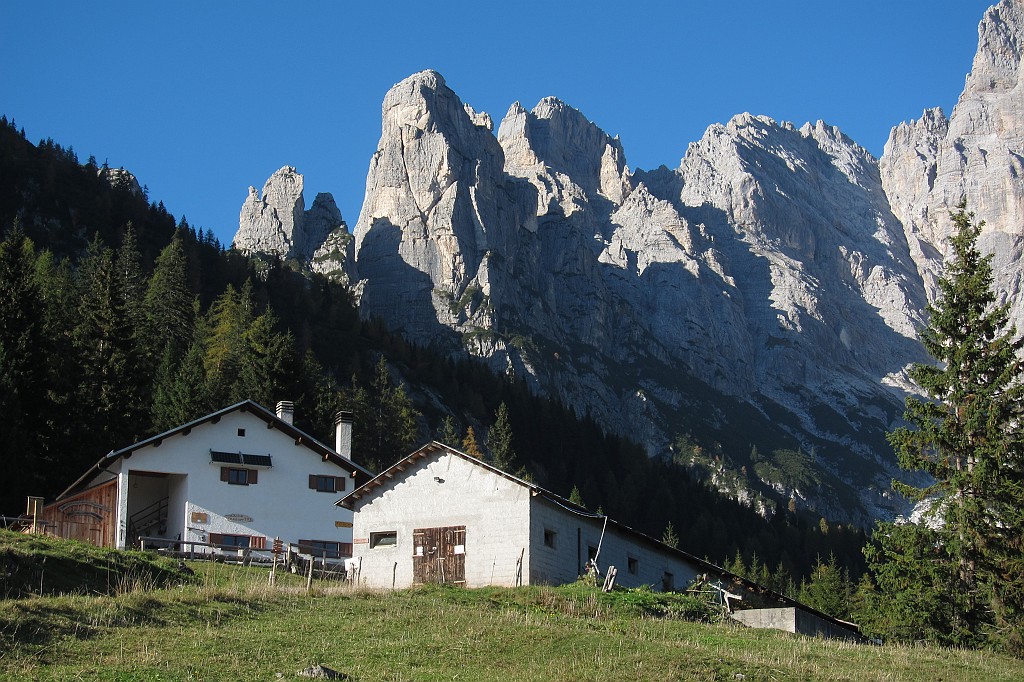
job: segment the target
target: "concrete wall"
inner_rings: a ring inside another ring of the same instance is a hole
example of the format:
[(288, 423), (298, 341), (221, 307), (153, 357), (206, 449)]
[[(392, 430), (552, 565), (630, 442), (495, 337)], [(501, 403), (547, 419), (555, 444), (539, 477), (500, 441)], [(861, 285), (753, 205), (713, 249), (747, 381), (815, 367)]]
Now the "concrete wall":
[[(596, 562), (603, 575), (611, 565), (617, 569), (616, 584), (625, 587), (649, 586), (658, 591), (663, 589), (667, 572), (671, 574), (672, 586), (674, 590), (684, 590), (699, 573), (698, 568), (666, 549), (608, 525), (602, 542), (602, 519), (584, 517), (538, 495), (534, 500), (531, 512), (531, 534), (532, 546), (530, 570), (530, 579), (532, 584), (562, 584), (576, 580), (589, 555), (590, 548), (601, 548)], [(554, 531), (554, 548), (545, 545), (545, 531)]]
[(732, 618), (752, 628), (775, 629), (791, 633), (847, 640), (856, 640), (860, 637), (854, 630), (795, 607), (752, 609), (733, 612)]
[[(207, 542), (210, 533), (231, 534), (267, 537), (268, 548), (274, 536), (292, 544), (301, 539), (351, 543), (352, 527), (338, 527), (335, 523), (351, 524), (352, 513), (333, 504), (354, 485), (350, 472), (331, 463), (280, 431), (268, 427), (265, 421), (247, 412), (237, 411), (226, 414), (216, 423), (206, 422), (195, 427), (188, 433), (180, 432), (134, 452), (116, 463), (123, 483), (127, 477), (127, 502), (121, 510), (123, 516), (156, 500), (156, 495), (169, 496), (168, 537)], [(210, 450), (272, 456), (272, 468), (224, 464), (211, 461)], [(347, 490), (334, 493), (318, 492), (308, 487), (310, 474), (345, 476)], [(234, 485), (220, 480), (221, 466), (254, 469), (258, 471), (256, 485)], [(132, 472), (156, 472), (173, 474), (165, 479), (131, 476)], [(207, 514), (205, 522), (193, 520), (193, 511)], [(163, 481), (164, 490), (157, 490), (155, 481)]]
[[(353, 554), (359, 567), (359, 582), (367, 586), (383, 588), (404, 588), (413, 584), (413, 530), (423, 528), (466, 526), (465, 572), (466, 586), (513, 585), (516, 580), (517, 561), (523, 556), (523, 583), (529, 580), (529, 510), (530, 490), (487, 469), (450, 454), (440, 454), (415, 461), (403, 472), (398, 472), (392, 480), (355, 503)], [(396, 545), (370, 547), (371, 533), (396, 532)]]

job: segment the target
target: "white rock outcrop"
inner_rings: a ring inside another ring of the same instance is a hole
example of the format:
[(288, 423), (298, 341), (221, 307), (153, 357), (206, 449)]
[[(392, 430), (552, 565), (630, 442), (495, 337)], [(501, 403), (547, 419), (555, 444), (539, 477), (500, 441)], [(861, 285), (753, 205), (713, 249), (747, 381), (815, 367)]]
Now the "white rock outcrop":
[(309, 210), (305, 209), (303, 190), (304, 180), (294, 167), (284, 166), (273, 174), (263, 186), (262, 195), (254, 187), (250, 187), (247, 197), (241, 208), (238, 229), (232, 243), (233, 248), (247, 254), (260, 254), (286, 259), (293, 258), (303, 262), (309, 262), (331, 234), (339, 230), (346, 231), (345, 224), (332, 196), (326, 192), (318, 194)]
[(1024, 104), (1020, 81), (1024, 7), (1021, 0), (1001, 0), (981, 21), (978, 53), (960, 101), (948, 119), (937, 108), (894, 128), (881, 161), (825, 122), (795, 125), (745, 113), (712, 127), (686, 150), (678, 168), (630, 172), (621, 143), (563, 101), (545, 97), (531, 111), (514, 102), (495, 132), (491, 117), (462, 102), (435, 71), (417, 73), (394, 86), (383, 99), (381, 140), (370, 162), (363, 206), (353, 234), (348, 235), (326, 199), (303, 211), (301, 176), (286, 167), (273, 176), (260, 196), (251, 189), (236, 246), (313, 260), (311, 268), (351, 282), (364, 314), (377, 316), (419, 342), (472, 353), (601, 421), (608, 429), (642, 440), (653, 454), (665, 454), (675, 437), (700, 424), (738, 453), (759, 437), (813, 451), (832, 481), (816, 491), (800, 490), (825, 516), (864, 523), (894, 507), (885, 493), (897, 466), (884, 434), (902, 415), (907, 364), (928, 359), (916, 336), (943, 262), (951, 208), (963, 197), (987, 225), (980, 246), (995, 253), (997, 283), (1024, 329), (1021, 256), (1024, 251)]
[(1013, 320), (1019, 329), (1024, 328), (1024, 298), (1021, 289), (1019, 261), (1024, 237), (1024, 86), (1021, 57), (1024, 46), (1024, 4), (1019, 0), (1003, 0), (986, 12), (978, 27), (978, 47), (965, 88), (947, 121), (940, 109), (926, 110), (920, 119), (894, 127), (880, 162), (882, 180), (894, 213), (902, 222), (930, 298), (936, 295), (935, 283), (948, 247), (948, 238), (952, 230), (949, 214), (965, 197), (970, 211), (987, 224), (978, 245), (986, 252), (994, 253), (997, 286), (1013, 304)]

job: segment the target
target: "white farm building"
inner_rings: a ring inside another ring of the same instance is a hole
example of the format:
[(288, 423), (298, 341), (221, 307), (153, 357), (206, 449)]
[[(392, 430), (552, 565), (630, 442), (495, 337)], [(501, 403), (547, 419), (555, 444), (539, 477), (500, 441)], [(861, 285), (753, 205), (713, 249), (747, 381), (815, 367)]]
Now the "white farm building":
[(352, 416), (340, 412), (336, 420), (335, 449), (326, 446), (294, 426), (292, 402), (280, 402), (275, 413), (247, 400), (106, 455), (42, 511), (48, 533), (120, 549), (136, 545), (140, 536), (162, 538), (183, 548), (202, 543), (241, 549), (270, 549), (274, 538), (298, 546), (300, 552), (337, 558), (351, 555), (352, 513), (333, 504), (339, 495), (370, 479), (371, 473), (351, 460)]
[(850, 639), (859, 637), (856, 626), (829, 616), (603, 516), (591, 512), (532, 483), (506, 473), (485, 462), (435, 441), (422, 447), (338, 501), (338, 505), (353, 511), (353, 557), (348, 561), (352, 580), (372, 588), (399, 589), (425, 583), (443, 583), (474, 587), (490, 585), (562, 584), (574, 581), (592, 564), (604, 576), (614, 572), (616, 585), (624, 587), (648, 586), (659, 591), (684, 590), (698, 578), (717, 586), (734, 618), (752, 627), (770, 627), (798, 633)]
[(337, 502), (353, 512), (353, 561), (360, 583), (373, 587), (400, 588), (427, 582), (453, 583), (473, 587), (487, 585), (560, 584), (577, 580), (592, 559), (601, 569), (616, 566), (618, 584), (629, 588), (647, 584), (657, 590), (683, 589), (698, 576), (712, 571), (716, 576), (722, 569), (577, 505), (534, 484), (504, 472), (478, 459), (436, 442), (424, 446)]

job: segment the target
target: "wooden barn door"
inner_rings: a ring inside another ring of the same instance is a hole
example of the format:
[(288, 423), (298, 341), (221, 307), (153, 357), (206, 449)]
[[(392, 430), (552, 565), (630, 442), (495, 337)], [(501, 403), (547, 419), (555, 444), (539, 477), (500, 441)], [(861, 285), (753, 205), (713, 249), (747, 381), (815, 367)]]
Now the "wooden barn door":
[(466, 526), (453, 526), (435, 528), (415, 529), (413, 535), (413, 579), (416, 584), (434, 583), (443, 584), (465, 584), (465, 548)]

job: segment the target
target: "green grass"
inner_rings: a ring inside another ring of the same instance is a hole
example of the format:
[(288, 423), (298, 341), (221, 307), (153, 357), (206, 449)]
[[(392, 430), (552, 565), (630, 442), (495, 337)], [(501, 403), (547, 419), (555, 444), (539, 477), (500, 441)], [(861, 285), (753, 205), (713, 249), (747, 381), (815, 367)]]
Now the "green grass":
[(374, 592), (320, 582), (307, 594), (303, 578), (284, 574), (271, 588), (266, 569), (195, 563), (196, 577), (192, 583), (98, 595), (33, 596), (0, 600), (0, 680), (257, 680), (300, 679), (295, 672), (318, 663), (363, 681), (384, 680), (998, 680), (1024, 680), (1024, 662), (992, 654), (932, 648), (858, 645), (747, 629), (727, 623), (694, 622), (686, 619), (710, 617), (694, 600), (635, 590), (608, 595), (586, 586), (463, 589), (434, 587), (394, 592)]
[(45, 536), (16, 533), (0, 529), (0, 599), (28, 595), (64, 594), (73, 592), (110, 594), (121, 591), (137, 590), (143, 587), (157, 587), (189, 579), (179, 571), (177, 561), (147, 553), (114, 551), (79, 542), (57, 540)]

